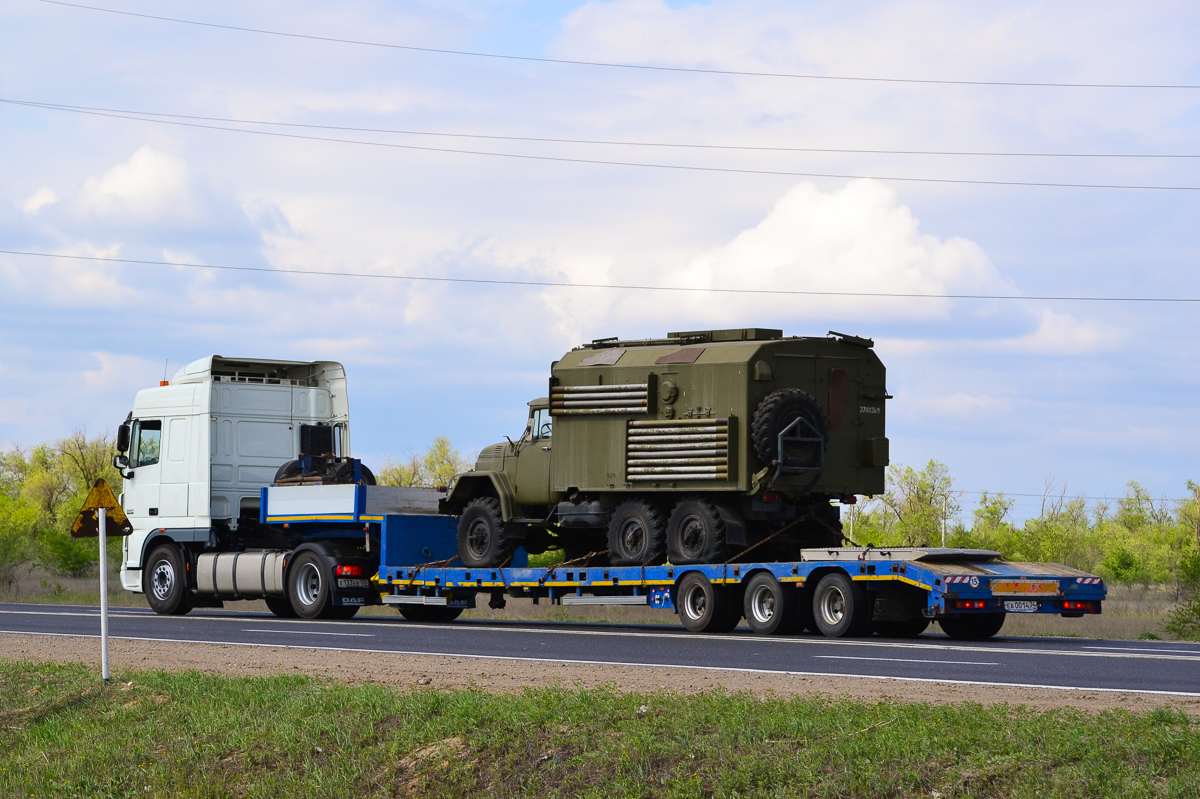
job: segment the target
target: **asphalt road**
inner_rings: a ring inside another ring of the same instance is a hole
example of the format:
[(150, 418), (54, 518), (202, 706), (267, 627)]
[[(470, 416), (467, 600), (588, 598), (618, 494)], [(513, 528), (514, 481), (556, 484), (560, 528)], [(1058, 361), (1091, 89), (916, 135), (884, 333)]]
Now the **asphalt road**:
[[(269, 614), (199, 609), (184, 617), (161, 617), (146, 609), (117, 608), (110, 611), (110, 636), (125, 639), (424, 654), (584, 663), (731, 669), (740, 671), (890, 678), (1031, 687), (1169, 693), (1200, 697), (1200, 643), (999, 637), (987, 642), (957, 642), (932, 632), (907, 641), (877, 639), (835, 640), (810, 635), (778, 638), (760, 637), (742, 629), (726, 635), (696, 635), (671, 626), (461, 620), (448, 624), (416, 624), (399, 618), (369, 617), (342, 622), (283, 620)], [(0, 654), (6, 633), (99, 636), (98, 607), (0, 604)]]

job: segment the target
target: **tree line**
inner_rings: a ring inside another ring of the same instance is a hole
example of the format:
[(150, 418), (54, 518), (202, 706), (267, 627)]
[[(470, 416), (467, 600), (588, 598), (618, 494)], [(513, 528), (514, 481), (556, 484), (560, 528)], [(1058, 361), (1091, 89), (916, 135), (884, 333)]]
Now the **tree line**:
[[(1013, 499), (1001, 493), (983, 493), (976, 506), (964, 514), (962, 496), (946, 466), (933, 460), (920, 469), (897, 464), (888, 467), (885, 494), (842, 508), (843, 531), (857, 545), (939, 547), (944, 539), (946, 546), (1000, 551), (1008, 560), (1055, 562), (1100, 575), (1111, 584), (1167, 586), (1182, 600), (1172, 620), (1181, 635), (1200, 635), (1200, 485), (1189, 480), (1182, 500), (1157, 500), (1136, 482), (1130, 482), (1122, 499), (1089, 505), (1086, 498), (1047, 488), (1038, 515), (1017, 523), (1012, 519)], [(98, 555), (94, 541), (70, 537), (69, 527), (94, 481), (103, 477), (116, 489), (121, 477), (111, 464), (115, 443), (111, 435), (90, 436), (81, 430), (57, 441), (26, 448), (14, 446), (0, 452), (0, 590), (8, 590), (21, 566), (39, 566), (59, 576), (84, 576), (95, 571)], [(383, 463), (376, 478), (381, 485), (444, 486), (471, 465), (445, 436), (437, 436), (426, 451)], [(119, 557), (120, 540), (112, 540), (110, 558)]]

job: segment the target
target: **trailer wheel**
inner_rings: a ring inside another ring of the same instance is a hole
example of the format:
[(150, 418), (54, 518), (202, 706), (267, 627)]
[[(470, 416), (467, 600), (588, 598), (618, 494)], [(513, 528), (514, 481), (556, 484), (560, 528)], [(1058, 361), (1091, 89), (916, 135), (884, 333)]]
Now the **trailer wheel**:
[[(818, 401), (808, 393), (798, 389), (781, 389), (770, 394), (761, 401), (754, 414), (752, 424), (752, 439), (755, 451), (764, 464), (772, 464), (781, 459), (778, 449), (778, 434), (800, 417), (805, 418), (821, 437), (827, 436), (828, 425), (825, 413)], [(796, 442), (787, 445), (786, 455), (796, 466), (816, 466), (820, 459), (820, 447), (814, 442)]]
[(1003, 626), (1006, 616), (1005, 612), (993, 613), (966, 614), (941, 618), (938, 622), (944, 632), (952, 638), (962, 640), (984, 640), (995, 636)]
[(696, 497), (689, 497), (680, 501), (672, 511), (667, 527), (667, 551), (670, 562), (679, 565), (722, 562), (726, 557), (726, 532), (724, 523), (716, 507), (712, 502)]
[(295, 558), (289, 566), (287, 579), (288, 597), (297, 616), (304, 619), (315, 619), (324, 616), (330, 599), (329, 581), (327, 572), (318, 555), (310, 551), (305, 551)]
[(271, 613), (280, 618), (295, 618), (297, 614), (291, 603), (290, 599), (286, 596), (267, 596), (265, 599), (266, 604)]
[(872, 628), (875, 634), (885, 638), (915, 638), (925, 631), (929, 625), (929, 620), (923, 617), (916, 617), (900, 621), (877, 621), (872, 623)]
[(481, 497), (470, 500), (459, 519), (457, 538), (457, 549), (463, 565), (470, 568), (498, 567), (504, 563), (513, 552), (513, 543), (503, 538), (504, 524), (499, 500), (492, 497)]
[(829, 637), (835, 638), (859, 636), (866, 634), (869, 630), (871, 610), (866, 591), (841, 572), (834, 572), (823, 577), (818, 584), (813, 597), (813, 610), (816, 625), (820, 632)]
[(793, 632), (799, 620), (797, 593), (793, 586), (783, 586), (775, 576), (767, 572), (759, 572), (749, 579), (745, 587), (743, 607), (744, 617), (753, 632), (764, 635), (785, 635)]
[(155, 548), (147, 559), (143, 571), (143, 589), (150, 607), (159, 615), (186, 615), (192, 608), (186, 584), (187, 580), (182, 551), (175, 544), (162, 544)]
[(398, 605), (399, 613), (407, 620), (414, 622), (451, 622), (458, 618), (464, 612), (462, 608), (442, 606), (407, 604)]
[(617, 566), (638, 566), (661, 562), (665, 554), (666, 524), (660, 511), (644, 499), (629, 499), (617, 506), (609, 522), (607, 538), (611, 564)]
[(736, 617), (733, 625), (728, 625), (730, 616), (727, 593), (716, 589), (704, 575), (697, 572), (688, 572), (679, 580), (676, 591), (675, 605), (683, 627), (692, 632), (725, 632), (736, 626)]

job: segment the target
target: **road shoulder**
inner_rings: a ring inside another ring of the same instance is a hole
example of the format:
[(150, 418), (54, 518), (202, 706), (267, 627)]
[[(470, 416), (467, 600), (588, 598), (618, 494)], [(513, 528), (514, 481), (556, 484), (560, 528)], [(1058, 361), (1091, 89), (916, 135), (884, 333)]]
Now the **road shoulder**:
[[(403, 688), (424, 686), (442, 689), (476, 689), (503, 693), (558, 684), (588, 688), (610, 686), (620, 691), (641, 693), (662, 690), (688, 694), (716, 690), (778, 696), (819, 695), (869, 701), (899, 701), (937, 704), (969, 702), (1020, 705), (1040, 710), (1070, 707), (1092, 712), (1113, 708), (1140, 711), (1166, 706), (1200, 716), (1200, 697), (1103, 691), (1005, 687), (856, 677), (755, 673), (716, 669), (517, 661), (495, 658), (330, 651), (300, 647), (243, 646), (223, 644), (155, 642), (115, 639), (109, 644), (113, 669), (185, 671), (251, 676), (299, 674), (353, 683), (368, 682)], [(94, 637), (3, 634), (3, 657), (32, 661), (71, 662), (99, 662), (99, 641)]]

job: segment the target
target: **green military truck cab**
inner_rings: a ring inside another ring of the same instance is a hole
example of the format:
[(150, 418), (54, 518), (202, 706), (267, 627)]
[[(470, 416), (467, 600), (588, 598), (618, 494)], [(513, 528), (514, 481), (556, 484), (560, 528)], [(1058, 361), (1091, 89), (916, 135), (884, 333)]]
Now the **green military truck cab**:
[(602, 339), (572, 350), (552, 365), (548, 397), (531, 402), (527, 427), (521, 438), (485, 448), (473, 470), (458, 477), (441, 510), (459, 517), (459, 554), (466, 566), (500, 566), (519, 545), (534, 554), (560, 546), (569, 558), (603, 552), (613, 565), (720, 562), (753, 546), (763, 556), (786, 558), (798, 548), (842, 544), (838, 506), (883, 491), (889, 449), (885, 431), (886, 375), (869, 339), (833, 333), (825, 337), (784, 337), (779, 330), (753, 328), (669, 333), (665, 339), (630, 341)]

